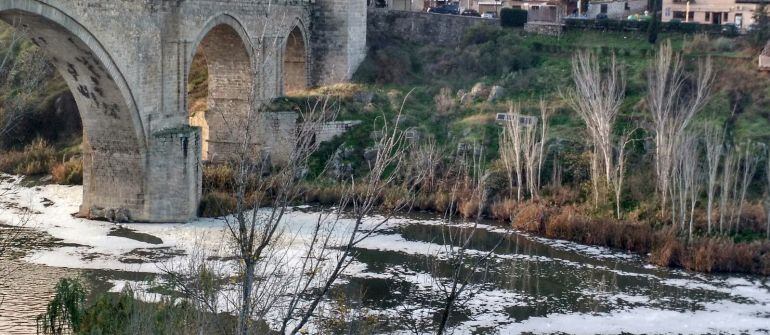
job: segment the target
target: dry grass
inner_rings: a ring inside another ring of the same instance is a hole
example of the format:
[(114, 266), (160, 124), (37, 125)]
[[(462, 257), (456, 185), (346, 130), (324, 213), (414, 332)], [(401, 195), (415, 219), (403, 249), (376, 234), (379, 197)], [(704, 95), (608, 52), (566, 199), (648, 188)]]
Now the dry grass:
[(37, 139), (28, 145), (21, 151), (10, 151), (0, 155), (0, 171), (13, 174), (21, 174), (31, 176), (35, 176), (47, 174), (56, 161), (56, 150), (52, 147), (43, 139)]
[(493, 203), (490, 207), (490, 216), (494, 219), (500, 221), (506, 222), (510, 222), (513, 218), (516, 211), (518, 207), (518, 203), (512, 199), (506, 199)]
[(434, 98), (436, 109), (437, 115), (441, 116), (445, 116), (451, 114), (457, 107), (457, 102), (452, 93), (450, 88), (444, 86), (440, 91)]
[(226, 164), (208, 164), (204, 166), (203, 171), (202, 184), (206, 190), (210, 190), (222, 192), (229, 192), (233, 190), (235, 176), (234, 171), (230, 165)]
[(528, 202), (530, 203), (521, 204), (515, 214), (512, 223), (514, 228), (530, 232), (538, 233), (542, 234), (545, 230), (545, 226), (548, 214), (546, 206), (536, 202)]
[(57, 184), (64, 185), (81, 185), (83, 181), (83, 170), (82, 159), (78, 158), (73, 158), (63, 163), (58, 163), (51, 168), (52, 181)]
[(236, 199), (232, 194), (215, 191), (204, 194), (201, 200), (199, 208), (199, 216), (204, 217), (217, 217), (230, 214), (234, 212), (236, 205)]

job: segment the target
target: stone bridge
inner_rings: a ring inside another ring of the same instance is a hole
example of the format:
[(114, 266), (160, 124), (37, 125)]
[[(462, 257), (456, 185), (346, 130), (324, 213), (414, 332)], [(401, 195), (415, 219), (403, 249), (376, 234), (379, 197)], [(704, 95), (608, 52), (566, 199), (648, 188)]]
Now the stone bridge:
[[(201, 160), (224, 155), (235, 141), (230, 128), (247, 114), (252, 101), (268, 100), (292, 90), (349, 79), (365, 55), (366, 1), (359, 0), (0, 0), (0, 19), (26, 31), (31, 40), (45, 51), (72, 91), (83, 121), (84, 192), (80, 215), (120, 220), (155, 222), (186, 221), (196, 216), (201, 190)], [(204, 117), (191, 117), (188, 104), (188, 81), (192, 62), (201, 56), (208, 73), (208, 90)]]

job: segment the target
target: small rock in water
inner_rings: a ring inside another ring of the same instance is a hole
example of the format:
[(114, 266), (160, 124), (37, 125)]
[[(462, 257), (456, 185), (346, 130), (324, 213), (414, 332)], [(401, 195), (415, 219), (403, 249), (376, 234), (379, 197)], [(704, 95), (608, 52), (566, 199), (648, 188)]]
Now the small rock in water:
[(41, 201), (41, 205), (42, 203), (45, 208), (49, 207), (55, 204), (54, 202), (47, 198), (43, 198)]

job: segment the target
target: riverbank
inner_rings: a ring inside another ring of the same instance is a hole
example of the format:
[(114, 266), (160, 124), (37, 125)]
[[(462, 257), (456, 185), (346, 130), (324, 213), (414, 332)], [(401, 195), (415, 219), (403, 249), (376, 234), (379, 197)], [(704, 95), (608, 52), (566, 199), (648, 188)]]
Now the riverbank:
[[(504, 333), (532, 332), (537, 333), (565, 332), (575, 334), (616, 333), (749, 333), (766, 331), (770, 301), (770, 287), (766, 277), (741, 275), (719, 276), (697, 274), (651, 266), (634, 254), (606, 248), (588, 246), (513, 232), (503, 224), (483, 221), (475, 234), (469, 255), (480, 255), (493, 250), (493, 259), (484, 282), (473, 283), (469, 290), (475, 293), (459, 309), (453, 325), (456, 334), (480, 333), (494, 329)], [(212, 253), (221, 245), (224, 222), (219, 219), (201, 219), (185, 224), (114, 224), (71, 217), (78, 207), (82, 187), (77, 186), (44, 185), (35, 187), (18, 187), (15, 196), (5, 198), (0, 211), (2, 219), (14, 218), (13, 210), (24, 205), (32, 209), (33, 228), (47, 233), (62, 242), (53, 249), (33, 250), (23, 261), (44, 266), (42, 271), (27, 281), (46, 275), (45, 267), (103, 271), (104, 280), (117, 286), (100, 288), (101, 293), (130, 285), (152, 291), (155, 284), (138, 276), (126, 277), (128, 273), (159, 272), (175, 260), (180, 262), (190, 255), (198, 240)], [(399, 217), (360, 244), (352, 266), (336, 287), (347, 293), (351, 304), (375, 320), (379, 327), (375, 333), (406, 333), (405, 325), (427, 319), (440, 307), (441, 295), (434, 282), (443, 278), (433, 271), (435, 262), (445, 265), (440, 252), (446, 248), (437, 236), (442, 236), (443, 223), (426, 213), (416, 217)], [(289, 232), (301, 231), (301, 227), (311, 225), (317, 216), (311, 208), (293, 210), (285, 225)], [(169, 257), (141, 257), (134, 249), (146, 250), (154, 249)], [(305, 242), (301, 233), (289, 248), (300, 248)], [(111, 234), (117, 227), (132, 230), (135, 234)], [(454, 227), (468, 229), (468, 224)], [(6, 180), (0, 187), (8, 188)]]

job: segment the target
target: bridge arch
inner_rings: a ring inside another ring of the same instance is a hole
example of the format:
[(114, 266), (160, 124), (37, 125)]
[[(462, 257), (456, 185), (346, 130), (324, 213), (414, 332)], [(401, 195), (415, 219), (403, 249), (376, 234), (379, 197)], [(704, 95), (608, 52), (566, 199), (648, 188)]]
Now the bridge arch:
[(309, 46), (308, 33), (302, 21), (298, 19), (289, 31), (285, 40), (283, 48), (282, 79), (283, 85), (282, 89), (284, 94), (290, 94), (296, 91), (306, 89), (309, 85), (310, 61), (310, 50)]
[[(255, 94), (254, 89), (255, 80), (254, 75), (255, 63), (254, 48), (247, 32), (243, 25), (231, 15), (221, 14), (209, 20), (200, 31), (191, 46), (188, 57), (190, 61), (187, 66), (188, 80), (188, 89), (186, 103), (191, 125), (200, 127), (202, 135), (202, 159), (210, 161), (224, 159), (235, 150), (244, 130), (239, 127), (241, 121), (246, 119)], [(206, 86), (203, 92), (194, 92), (196, 85), (204, 85), (203, 80)]]
[(37, 0), (16, 0), (0, 2), (0, 20), (24, 29), (31, 40), (45, 52), (51, 62), (61, 74), (72, 92), (81, 115), (84, 135), (83, 148), (84, 187), (80, 215), (128, 220), (135, 216), (143, 215), (145, 207), (144, 195), (145, 191), (146, 145), (145, 132), (136, 102), (122, 73), (109, 54), (95, 36), (74, 18), (54, 7)]

